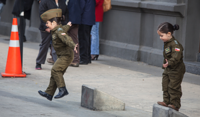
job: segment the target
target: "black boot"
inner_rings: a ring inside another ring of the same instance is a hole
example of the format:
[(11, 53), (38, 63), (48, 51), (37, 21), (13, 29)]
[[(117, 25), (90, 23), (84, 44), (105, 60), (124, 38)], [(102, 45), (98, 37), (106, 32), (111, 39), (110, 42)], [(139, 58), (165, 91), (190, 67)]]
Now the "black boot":
[(66, 87), (61, 87), (60, 89), (59, 87), (59, 92), (54, 98), (56, 99), (61, 98), (66, 95), (68, 95), (68, 91), (67, 91)]
[(40, 90), (38, 92), (41, 96), (45, 97), (50, 101), (52, 101), (52, 97), (54, 97), (50, 95), (45, 92), (44, 92)]

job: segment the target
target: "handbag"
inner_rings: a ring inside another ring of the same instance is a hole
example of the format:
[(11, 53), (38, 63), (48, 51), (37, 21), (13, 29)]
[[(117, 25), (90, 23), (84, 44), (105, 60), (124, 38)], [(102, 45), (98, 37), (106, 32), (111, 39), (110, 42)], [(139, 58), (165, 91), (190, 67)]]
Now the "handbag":
[(111, 0), (104, 0), (103, 7), (103, 11), (105, 12), (109, 11), (112, 7), (111, 4)]

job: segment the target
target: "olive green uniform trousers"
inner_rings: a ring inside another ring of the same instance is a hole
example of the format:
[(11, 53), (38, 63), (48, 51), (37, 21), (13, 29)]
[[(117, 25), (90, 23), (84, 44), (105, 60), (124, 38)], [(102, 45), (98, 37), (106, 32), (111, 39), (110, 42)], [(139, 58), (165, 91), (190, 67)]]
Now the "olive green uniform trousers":
[(45, 92), (50, 95), (53, 96), (57, 88), (63, 87), (65, 86), (65, 82), (63, 76), (66, 70), (70, 64), (72, 62), (73, 58), (74, 55), (70, 55), (72, 56), (58, 56), (58, 58), (56, 62), (54, 64), (51, 70), (51, 74), (49, 86), (47, 88)]
[(168, 105), (171, 104), (175, 106), (175, 107), (179, 109), (181, 107), (181, 103), (180, 99), (182, 95), (181, 85), (182, 81), (185, 71), (185, 67), (184, 63), (181, 63), (181, 65), (179, 65), (177, 69), (174, 69), (172, 70), (168, 68), (165, 69), (163, 73), (162, 86), (163, 94), (163, 98), (164, 102)]

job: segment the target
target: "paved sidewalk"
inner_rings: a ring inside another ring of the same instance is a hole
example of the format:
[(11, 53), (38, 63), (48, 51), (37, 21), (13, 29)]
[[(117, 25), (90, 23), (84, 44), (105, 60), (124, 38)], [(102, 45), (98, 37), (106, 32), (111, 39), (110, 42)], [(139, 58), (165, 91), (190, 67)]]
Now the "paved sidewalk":
[[(55, 99), (51, 102), (41, 96), (36, 92), (39, 90), (45, 90), (49, 83), (50, 73), (52, 65), (48, 63), (42, 65), (43, 70), (35, 70), (35, 60), (39, 51), (39, 43), (26, 42), (24, 44), (23, 71), (32, 74), (27, 76), (27, 78), (0, 78), (0, 117), (49, 117), (152, 117), (152, 105), (158, 101), (162, 101), (161, 81), (162, 69), (158, 67), (151, 66), (140, 62), (134, 62), (101, 55), (98, 61), (92, 61), (92, 64), (87, 65), (83, 65), (77, 68), (69, 67), (64, 75), (66, 84), (69, 91), (69, 95), (60, 99)], [(93, 111), (80, 107), (81, 93), (81, 86), (84, 84), (97, 88), (102, 91), (111, 94), (126, 103), (126, 111)], [(182, 85), (183, 94), (182, 101), (182, 105), (180, 112), (192, 117), (200, 117), (200, 76), (188, 73), (186, 73)], [(0, 72), (4, 72), (7, 60), (8, 46), (9, 41), (5, 41), (10, 37), (0, 35), (0, 48), (1, 52), (0, 57)]]

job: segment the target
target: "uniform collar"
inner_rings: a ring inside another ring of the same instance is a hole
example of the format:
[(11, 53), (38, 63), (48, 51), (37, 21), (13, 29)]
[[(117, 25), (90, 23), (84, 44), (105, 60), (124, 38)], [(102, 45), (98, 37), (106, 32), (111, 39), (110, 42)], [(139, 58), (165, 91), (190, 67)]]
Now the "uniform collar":
[(168, 41), (164, 43), (168, 43), (171, 42), (175, 40), (174, 36), (172, 36), (172, 38)]
[(63, 26), (61, 24), (57, 26), (53, 29), (50, 31), (54, 32), (59, 28)]

